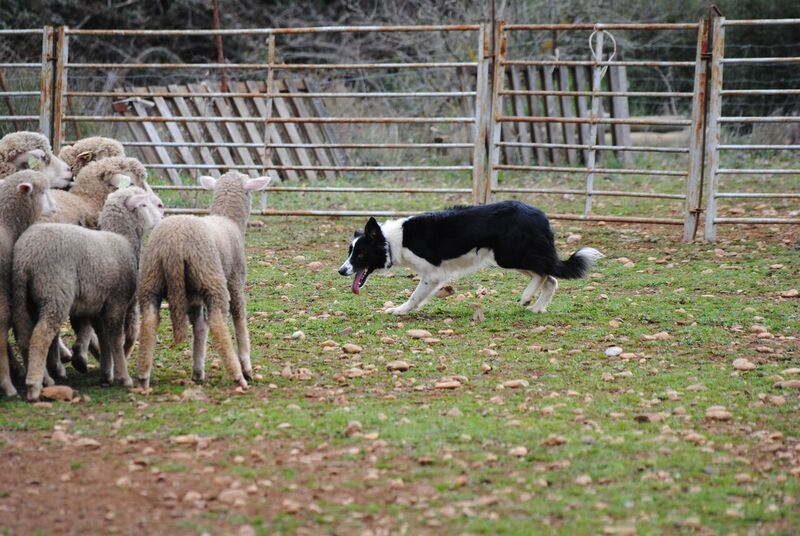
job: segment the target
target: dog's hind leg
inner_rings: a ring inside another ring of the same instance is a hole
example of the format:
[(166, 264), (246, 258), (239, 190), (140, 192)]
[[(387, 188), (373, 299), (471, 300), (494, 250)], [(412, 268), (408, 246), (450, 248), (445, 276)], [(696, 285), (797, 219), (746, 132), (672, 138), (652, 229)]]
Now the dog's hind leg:
[(417, 309), (426, 303), (431, 296), (445, 283), (443, 281), (429, 280), (421, 279), (419, 284), (407, 302), (399, 306), (390, 308), (385, 311), (388, 313), (398, 315), (403, 315)]
[(523, 306), (527, 307), (531, 302), (533, 298), (541, 286), (545, 278), (534, 272), (528, 271), (520, 271), (524, 274), (531, 277), (531, 281), (523, 292), (520, 302)]
[(537, 301), (533, 306), (529, 308), (532, 312), (545, 312), (547, 307), (552, 300), (554, 294), (558, 287), (558, 281), (552, 276), (547, 276), (542, 283), (542, 291)]

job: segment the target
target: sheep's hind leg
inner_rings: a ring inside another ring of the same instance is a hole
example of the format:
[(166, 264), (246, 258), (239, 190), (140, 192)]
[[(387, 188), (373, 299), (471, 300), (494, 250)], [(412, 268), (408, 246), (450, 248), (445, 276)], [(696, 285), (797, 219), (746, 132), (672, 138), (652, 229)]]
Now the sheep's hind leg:
[(43, 382), (48, 380), (52, 381), (47, 374), (46, 365), (49, 350), (59, 330), (60, 322), (49, 320), (47, 315), (42, 315), (34, 328), (30, 341), (28, 367), (26, 378), (27, 398), (30, 401), (38, 400), (40, 396)]
[(84, 373), (88, 373), (88, 354), (87, 352), (88, 340), (93, 332), (91, 329), (91, 323), (84, 319), (77, 317), (71, 317), (71, 324), (76, 335), (76, 341), (72, 348), (71, 358), (70, 358), (73, 368), (79, 372)]
[(252, 381), (252, 367), (250, 355), (250, 346), (249, 335), (247, 325), (246, 306), (246, 302), (243, 288), (237, 288), (231, 294), (232, 297), (230, 309), (234, 327), (239, 361), (241, 365), (243, 374), (248, 381)]
[(212, 341), (216, 350), (222, 358), (226, 368), (236, 383), (237, 383), (243, 388), (247, 388), (248, 384), (242, 373), (241, 365), (234, 351), (233, 345), (228, 328), (223, 308), (217, 305), (213, 305), (209, 307), (209, 324), (212, 337)]
[(67, 378), (66, 370), (60, 358), (59, 343), (60, 337), (56, 336), (53, 340), (47, 356), (47, 370), (50, 376), (60, 381), (65, 381)]
[[(115, 317), (106, 321), (103, 330), (104, 339), (106, 339), (108, 347), (110, 353), (109, 358), (113, 364), (112, 371), (114, 383), (127, 387), (132, 387), (133, 383), (128, 373), (127, 364), (124, 348), (125, 340), (125, 323), (124, 318)], [(104, 344), (101, 338), (101, 349)]]
[(193, 327), (193, 338), (192, 347), (193, 365), (192, 380), (197, 383), (202, 383), (205, 379), (205, 371), (206, 349), (208, 334), (208, 326), (207, 313), (203, 305), (189, 307), (188, 315)]
[(106, 328), (106, 322), (99, 319), (92, 321), (93, 327), (99, 338), (101, 351), (100, 358), (101, 384), (106, 385), (112, 385), (114, 378), (114, 357), (112, 349), (112, 342), (109, 334)]
[(8, 333), (9, 331), (8, 320), (0, 321), (0, 385), (6, 397), (12, 397), (18, 395), (11, 379), (10, 368), (10, 361), (13, 357), (10, 351), (10, 346), (8, 342)]
[(158, 302), (151, 302), (142, 304), (141, 313), (141, 322), (139, 348), (138, 379), (139, 386), (146, 389), (149, 388), (151, 371), (152, 370), (158, 327), (160, 319)]

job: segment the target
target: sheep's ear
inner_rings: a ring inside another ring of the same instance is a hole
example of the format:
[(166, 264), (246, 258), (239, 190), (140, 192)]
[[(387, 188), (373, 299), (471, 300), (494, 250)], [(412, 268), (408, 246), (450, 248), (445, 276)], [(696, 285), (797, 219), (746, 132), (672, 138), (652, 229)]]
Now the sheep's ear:
[(244, 185), (244, 190), (250, 192), (263, 190), (265, 188), (269, 185), (271, 181), (271, 177), (259, 177), (247, 180)]
[(122, 190), (126, 188), (131, 185), (132, 180), (129, 176), (121, 173), (117, 173), (112, 176), (110, 183), (114, 186), (119, 190)]
[(94, 153), (90, 150), (89, 151), (85, 151), (77, 155), (77, 157), (85, 162), (87, 162), (92, 161), (94, 157)]
[(144, 203), (150, 200), (151, 193), (143, 193), (141, 194), (137, 194), (130, 197), (126, 200), (125, 205), (128, 210), (133, 210)]
[(26, 182), (17, 185), (17, 190), (22, 193), (26, 194), (30, 193), (33, 189), (33, 187), (32, 183)]
[(212, 177), (206, 175), (202, 175), (198, 177), (198, 181), (201, 186), (210, 191), (212, 191), (216, 189), (218, 181)]

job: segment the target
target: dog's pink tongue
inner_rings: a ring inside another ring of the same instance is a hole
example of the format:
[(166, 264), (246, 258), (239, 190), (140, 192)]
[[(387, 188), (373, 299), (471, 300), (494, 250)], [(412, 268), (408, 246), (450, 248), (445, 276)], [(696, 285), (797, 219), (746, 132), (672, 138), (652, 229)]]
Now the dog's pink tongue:
[(360, 271), (355, 274), (352, 285), (352, 291), (355, 295), (360, 293), (360, 288), (359, 283), (363, 274), (363, 271)]

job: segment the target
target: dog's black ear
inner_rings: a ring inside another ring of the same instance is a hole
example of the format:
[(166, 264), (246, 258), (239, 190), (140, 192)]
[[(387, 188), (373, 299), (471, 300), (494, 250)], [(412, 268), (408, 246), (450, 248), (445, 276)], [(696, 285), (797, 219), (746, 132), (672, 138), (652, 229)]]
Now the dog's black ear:
[(370, 239), (380, 239), (382, 236), (382, 232), (378, 223), (374, 217), (370, 217), (365, 227), (365, 232), (366, 236)]
[(364, 233), (360, 232), (362, 231), (357, 230), (354, 232), (353, 238), (357, 238)]

